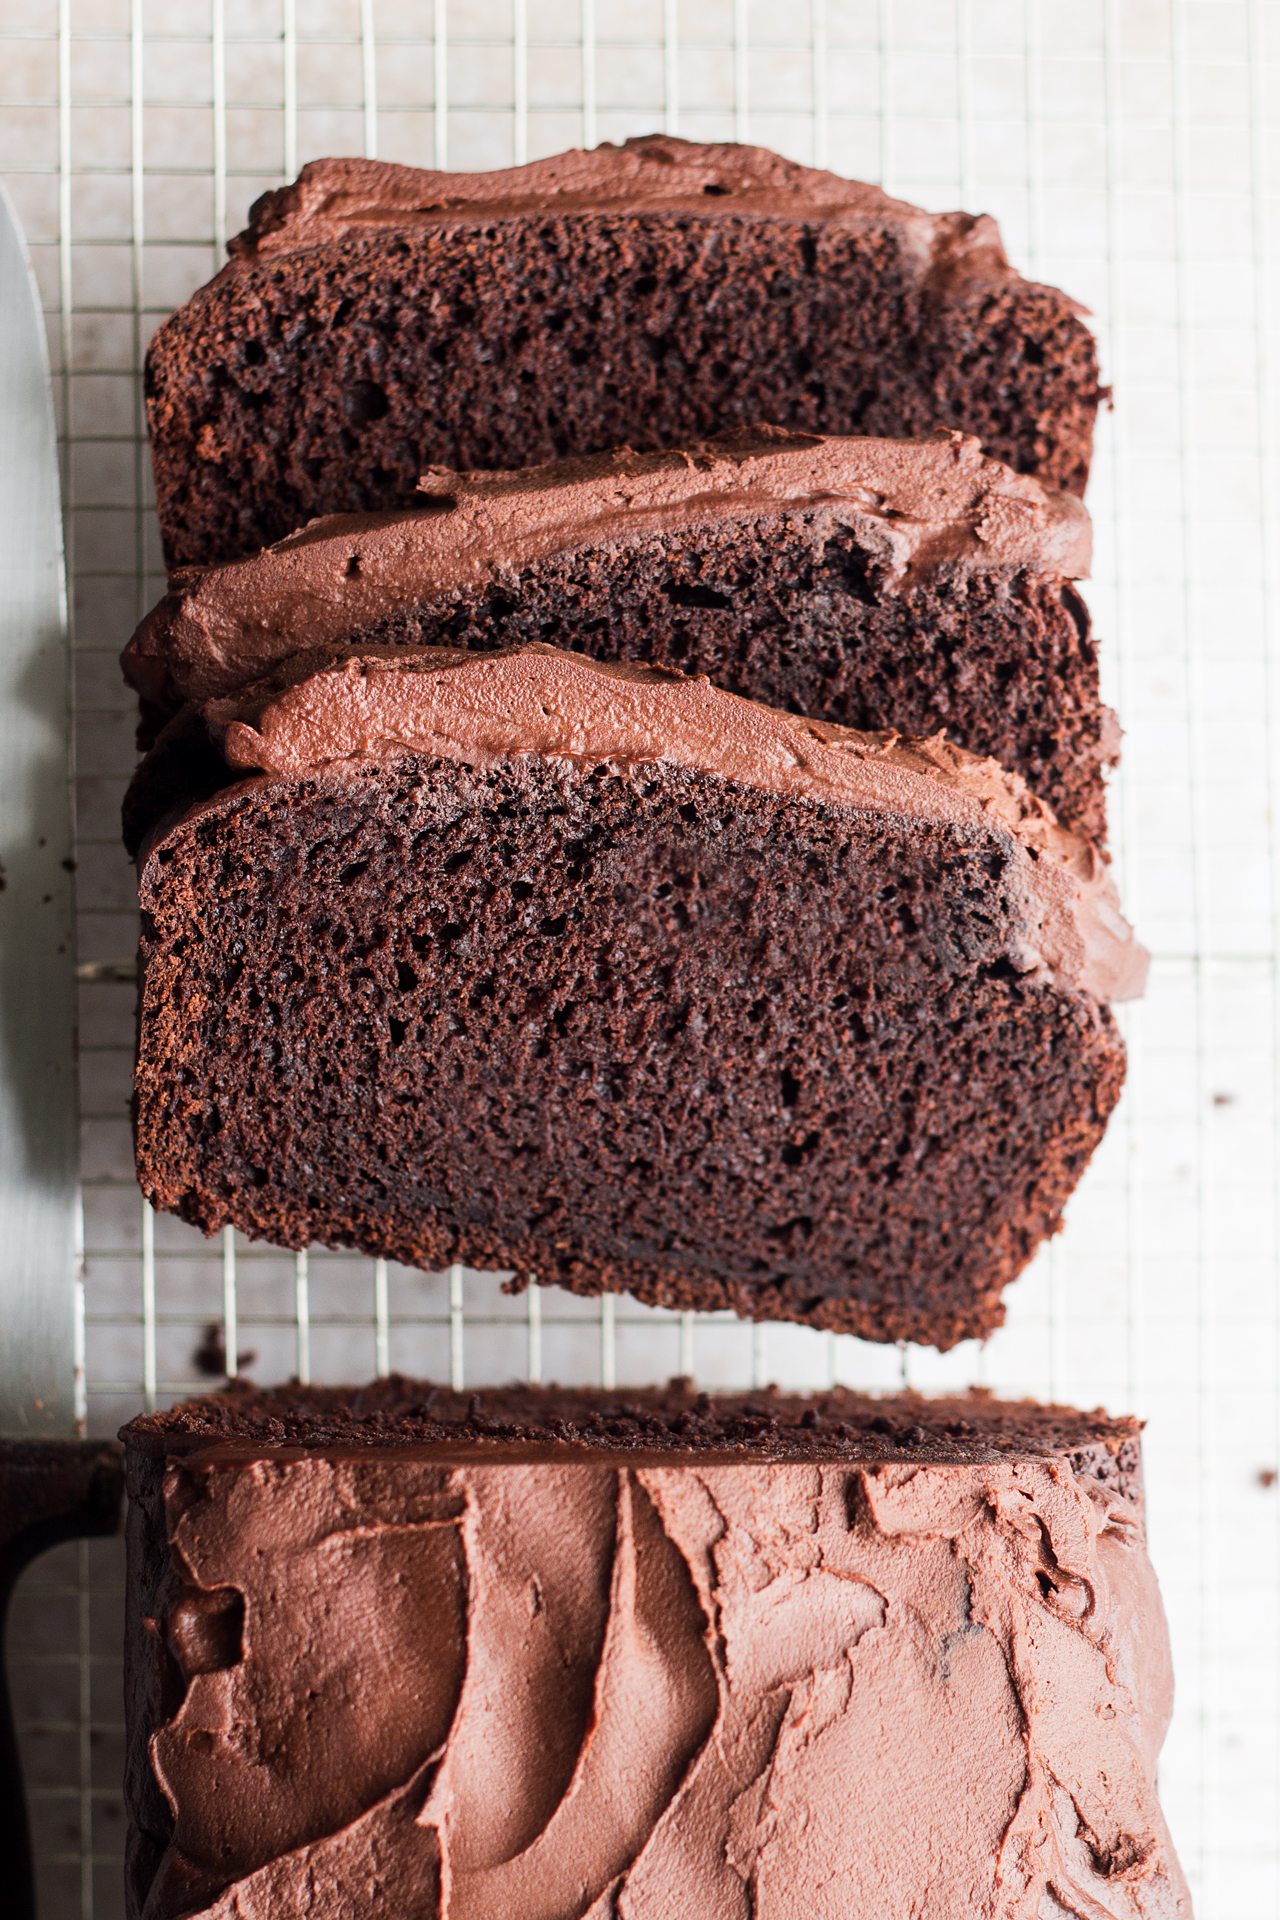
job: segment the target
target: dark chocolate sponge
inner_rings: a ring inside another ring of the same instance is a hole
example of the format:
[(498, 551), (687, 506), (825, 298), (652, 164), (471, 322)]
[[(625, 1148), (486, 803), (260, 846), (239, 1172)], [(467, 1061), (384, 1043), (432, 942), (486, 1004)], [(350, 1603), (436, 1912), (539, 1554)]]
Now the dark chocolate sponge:
[(142, 869), (141, 1024), (135, 1102), (139, 1174), (149, 1199), (211, 1232), (226, 1223), (286, 1247), (320, 1240), (436, 1270), (454, 1258), (590, 1293), (617, 1288), (674, 1308), (713, 1308), (946, 1347), (1000, 1323), (1000, 1292), (1054, 1227), (1121, 1090), (1124, 1050), (1108, 1009), (1089, 993), (1024, 979), (1004, 957), (1011, 935), (999, 836), (767, 792), (664, 763), (626, 774), (528, 757), (481, 769), (411, 754), (229, 786), (158, 838)]
[(296, 1381), (265, 1388), (239, 1378), (222, 1391), (133, 1419), (120, 1433), (130, 1455), (154, 1462), (227, 1442), (262, 1447), (318, 1448), (546, 1444), (629, 1453), (735, 1451), (754, 1457), (975, 1463), (1015, 1453), (1048, 1458), (1067, 1453), (1076, 1472), (1086, 1471), (1135, 1500), (1142, 1494), (1139, 1421), (1030, 1401), (1002, 1402), (984, 1390), (937, 1398), (908, 1393), (879, 1397), (840, 1387), (811, 1395), (783, 1394), (774, 1386), (737, 1393), (697, 1391), (686, 1378), (658, 1387), (612, 1390), (515, 1384), (464, 1392), (396, 1374), (358, 1386), (304, 1385)]
[[(161, 529), (170, 566), (230, 559), (272, 542), (319, 513), (389, 507), (409, 500), (423, 467), (504, 468), (626, 444), (649, 450), (765, 419), (796, 430), (901, 435), (954, 426), (978, 435), (989, 453), (1068, 491), (1084, 491), (1099, 393), (1095, 342), (1068, 298), (1011, 274), (992, 227), (980, 265), (956, 264), (981, 225), (964, 215), (922, 216), (865, 188), (858, 222), (828, 217), (832, 176), (787, 167), (770, 154), (660, 140), (628, 145), (689, 174), (708, 156), (698, 197), (664, 209), (644, 200), (576, 212), (554, 193), (537, 200), (537, 179), (560, 162), (536, 163), (514, 204), (493, 203), (462, 176), (445, 217), (330, 225), (283, 252), (264, 245), (311, 188), (308, 179), (259, 203), (233, 263), (160, 328), (147, 355), (147, 400)], [(756, 211), (752, 182), (717, 184), (726, 155), (810, 182)], [(423, 179), (428, 206), (435, 176), (355, 162), (322, 162), (359, 183)]]

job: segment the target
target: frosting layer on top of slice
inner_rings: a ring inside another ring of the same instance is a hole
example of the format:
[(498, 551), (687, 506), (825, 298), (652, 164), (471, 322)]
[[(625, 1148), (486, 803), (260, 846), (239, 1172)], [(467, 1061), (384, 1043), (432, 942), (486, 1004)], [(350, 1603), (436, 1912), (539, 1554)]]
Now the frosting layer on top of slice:
[(553, 554), (626, 545), (657, 535), (787, 513), (821, 514), (848, 528), (892, 583), (909, 587), (940, 567), (1026, 569), (1060, 579), (1080, 578), (1089, 570), (1092, 527), (1082, 502), (984, 456), (975, 437), (947, 431), (910, 439), (805, 435), (763, 425), (661, 453), (637, 454), (627, 449), (509, 472), (430, 471), (422, 478), (423, 505), (400, 511), (325, 517), (248, 559), (175, 574), (170, 591), (143, 622), (123, 655), (126, 678), (146, 697), (204, 699), (254, 677), (295, 652), (341, 640), (403, 609), (486, 588)]
[(518, 167), (471, 174), (422, 170), (373, 159), (329, 158), (308, 163), (294, 183), (261, 196), (251, 209), (249, 227), (228, 244), (234, 267), (353, 237), (539, 214), (678, 213), (713, 219), (743, 215), (829, 222), (857, 229), (891, 229), (905, 252), (942, 292), (952, 280), (993, 283), (1014, 279), (992, 217), (952, 213), (934, 215), (888, 196), (880, 188), (791, 162), (764, 148), (730, 143), (696, 143), (665, 135), (651, 135), (540, 159)]
[(999, 837), (1010, 859), (1003, 883), (1018, 926), (1009, 957), (1019, 971), (1109, 1000), (1137, 997), (1145, 982), (1147, 957), (1121, 914), (1111, 872), (1088, 840), (1065, 831), (1019, 777), (944, 740), (864, 733), (785, 713), (726, 693), (707, 680), (624, 663), (604, 663), (536, 644), (495, 653), (394, 649), (359, 654), (281, 686), (248, 689), (204, 707), (206, 720), (230, 767), (294, 778), (318, 767), (411, 751), (481, 766), (531, 754), (583, 766), (606, 764), (622, 769), (665, 762), (783, 796), (803, 797)]

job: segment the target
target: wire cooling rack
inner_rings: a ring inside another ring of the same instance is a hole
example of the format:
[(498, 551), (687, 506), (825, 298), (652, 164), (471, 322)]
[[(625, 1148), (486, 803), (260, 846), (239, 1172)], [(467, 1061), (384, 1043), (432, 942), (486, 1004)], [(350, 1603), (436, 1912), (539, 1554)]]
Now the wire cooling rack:
[[(637, 0), (0, 0), (0, 167), (25, 223), (46, 307), (61, 428), (75, 622), (87, 1394), (91, 1433), (240, 1368), (262, 1378), (352, 1379), (395, 1368), (475, 1386), (516, 1376), (624, 1385), (688, 1372), (702, 1385), (994, 1387), (1145, 1415), (1151, 1536), (1174, 1638), (1179, 1703), (1161, 1766), (1163, 1799), (1203, 1920), (1260, 1920), (1280, 1913), (1280, 596), (1276, 287), (1280, 8), (1270, 0)], [(1131, 1063), (1128, 1091), (1057, 1240), (1009, 1294), (1005, 1329), (948, 1355), (540, 1291), (509, 1299), (492, 1275), (419, 1273), (318, 1250), (295, 1259), (227, 1235), (212, 1243), (145, 1208), (133, 1180), (127, 1117), (133, 995), (116, 973), (134, 947), (133, 876), (117, 843), (117, 806), (132, 763), (133, 713), (114, 656), (163, 585), (139, 395), (142, 354), (158, 321), (211, 274), (253, 198), (314, 156), (362, 152), (421, 165), (480, 169), (654, 130), (762, 143), (934, 207), (994, 212), (1020, 269), (1065, 287), (1092, 309), (1117, 406), (1101, 420), (1090, 500), (1098, 537), (1091, 601), (1127, 743), (1111, 806), (1125, 898), (1155, 959), (1147, 1001), (1125, 1013)], [(28, 1765), (44, 1920), (111, 1920), (121, 1909), (120, 1551), (114, 1543), (82, 1543), (38, 1562), (14, 1599), (10, 1662)]]

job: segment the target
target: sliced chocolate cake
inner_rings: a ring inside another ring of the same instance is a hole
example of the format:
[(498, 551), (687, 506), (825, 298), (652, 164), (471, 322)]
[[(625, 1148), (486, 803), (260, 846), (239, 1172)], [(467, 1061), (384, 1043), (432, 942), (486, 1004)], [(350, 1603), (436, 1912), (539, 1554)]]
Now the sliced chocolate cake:
[(983, 456), (977, 441), (955, 433), (902, 441), (794, 435), (764, 426), (659, 455), (619, 452), (506, 474), (430, 473), (418, 507), (368, 516), (334, 515), (250, 558), (215, 568), (184, 570), (132, 639), (122, 664), (143, 701), (145, 744), (182, 703), (219, 697), (304, 650), (374, 643), (485, 648), (537, 639), (603, 658), (624, 658), (706, 675), (734, 693), (857, 728), (947, 737), (1018, 772), (1064, 821), (1104, 840), (1103, 766), (1113, 758), (1118, 729), (1099, 699), (1097, 659), (1085, 606), (1071, 582), (1088, 572), (1091, 526), (1081, 503)]
[(147, 355), (147, 400), (161, 529), (170, 566), (249, 555), (319, 514), (386, 509), (407, 502), (424, 467), (509, 468), (628, 445), (645, 452), (768, 419), (796, 431), (900, 436), (956, 427), (979, 437), (990, 454), (1054, 486), (1084, 492), (1099, 392), (1094, 342), (1073, 301), (1012, 271), (991, 218), (925, 213), (867, 186), (797, 165), (757, 147), (701, 145), (656, 135), (483, 175), (431, 173), (359, 158), (312, 162), (291, 187), (262, 196), (225, 269), (161, 327)]
[(1001, 1290), (1053, 1229), (1120, 1093), (1124, 1050), (1105, 1001), (1140, 991), (1146, 959), (1119, 913), (1110, 876), (1087, 841), (1061, 830), (1017, 777), (943, 742), (861, 734), (745, 703), (702, 680), (533, 647), (492, 655), (383, 648), (319, 672), (296, 660), (276, 678), (182, 717), (144, 763), (128, 806), (142, 858), (141, 1020), (135, 1099), (139, 1177), (150, 1200), (211, 1232), (227, 1223), (287, 1247), (324, 1241), (434, 1270), (454, 1259), (588, 1292), (621, 1288), (673, 1308), (709, 1307), (945, 1347), (999, 1324)]
[(1079, 1914), (1121, 1920), (1190, 1920), (1190, 1901), (1156, 1796), (1156, 1762), (1173, 1702), (1167, 1628), (1145, 1542), (1138, 1422), (987, 1399), (695, 1397), (685, 1384), (624, 1396), (525, 1388), (466, 1398), (396, 1378), (367, 1389), (245, 1391), (134, 1420), (124, 1431), (131, 1496), (127, 1628), (130, 1919), (317, 1920), (1005, 1920)]

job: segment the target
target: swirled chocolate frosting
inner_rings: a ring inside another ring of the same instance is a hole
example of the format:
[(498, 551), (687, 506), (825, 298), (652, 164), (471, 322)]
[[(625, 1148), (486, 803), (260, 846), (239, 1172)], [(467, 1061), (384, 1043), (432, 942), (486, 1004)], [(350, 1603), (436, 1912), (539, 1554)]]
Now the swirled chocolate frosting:
[[(181, 1676), (149, 1749), (173, 1829), (146, 1907), (153, 1920), (192, 1910), (223, 1920), (363, 1920), (392, 1913), (450, 1920), (954, 1920), (1190, 1919), (1190, 1903), (1155, 1795), (1155, 1764), (1172, 1705), (1168, 1641), (1136, 1491), (1101, 1448), (929, 1443), (889, 1405), (885, 1441), (777, 1433), (763, 1446), (648, 1428), (619, 1451), (607, 1418), (570, 1439), (476, 1435), (425, 1445), (263, 1448), (246, 1437), (174, 1460), (164, 1482), (163, 1547), (169, 1566), (148, 1634)], [(235, 1625), (213, 1646), (196, 1629), (212, 1608)]]

